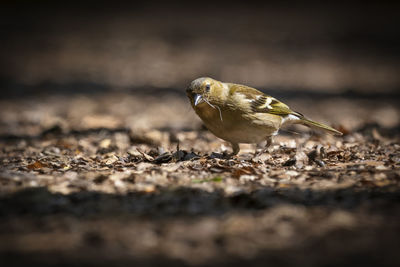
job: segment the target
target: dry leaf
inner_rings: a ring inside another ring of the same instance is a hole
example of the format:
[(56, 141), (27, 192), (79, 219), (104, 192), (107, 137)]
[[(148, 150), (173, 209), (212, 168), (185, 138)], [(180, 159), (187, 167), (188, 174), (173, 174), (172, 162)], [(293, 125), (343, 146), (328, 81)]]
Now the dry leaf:
[(43, 168), (48, 166), (48, 165), (43, 163), (40, 161), (35, 161), (34, 163), (27, 165), (27, 168), (31, 170), (35, 170)]

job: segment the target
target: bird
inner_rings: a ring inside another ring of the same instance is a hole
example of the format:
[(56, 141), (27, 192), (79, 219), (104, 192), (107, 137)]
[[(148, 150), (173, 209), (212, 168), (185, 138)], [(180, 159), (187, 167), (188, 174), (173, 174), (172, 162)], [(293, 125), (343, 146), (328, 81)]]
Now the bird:
[(266, 94), (254, 88), (244, 85), (219, 81), (209, 77), (201, 77), (192, 81), (186, 89), (186, 93), (195, 112), (200, 118), (208, 130), (218, 137), (230, 143), (232, 148), (232, 153), (227, 155), (230, 157), (237, 155), (240, 150), (239, 144), (244, 143), (259, 143), (267, 140), (266, 149), (272, 144), (272, 137), (278, 134), (281, 127), (290, 124), (300, 124), (327, 132), (334, 135), (342, 135), (342, 132), (322, 123), (316, 122), (293, 110), (287, 105), (273, 97)]

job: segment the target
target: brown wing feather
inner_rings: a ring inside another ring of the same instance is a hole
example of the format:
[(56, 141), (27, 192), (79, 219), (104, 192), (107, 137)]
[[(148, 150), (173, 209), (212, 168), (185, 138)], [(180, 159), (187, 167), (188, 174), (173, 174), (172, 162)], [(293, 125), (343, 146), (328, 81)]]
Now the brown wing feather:
[[(251, 108), (253, 112), (258, 113), (267, 113), (276, 115), (285, 116), (292, 114), (299, 116), (303, 116), (301, 114), (293, 111), (285, 104), (274, 98), (254, 88), (249, 87), (244, 85), (231, 84), (230, 89), (230, 94), (239, 93), (245, 95), (247, 99), (252, 100), (251, 104)], [(270, 102), (267, 104), (265, 103)]]
[(260, 96), (265, 95), (264, 93), (254, 88), (243, 85), (237, 84), (229, 84), (230, 91), (229, 92), (231, 95), (235, 93), (239, 93), (246, 96), (247, 99), (251, 99), (253, 100), (257, 98), (257, 96)]

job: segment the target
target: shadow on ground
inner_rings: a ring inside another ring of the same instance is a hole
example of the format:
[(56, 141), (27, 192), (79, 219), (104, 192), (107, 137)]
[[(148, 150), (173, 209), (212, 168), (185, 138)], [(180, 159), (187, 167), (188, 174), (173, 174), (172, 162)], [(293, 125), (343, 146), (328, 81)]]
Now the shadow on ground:
[(64, 195), (50, 192), (45, 188), (31, 188), (2, 197), (0, 201), (0, 214), (2, 218), (0, 234), (3, 240), (1, 247), (0, 257), (7, 266), (23, 266), (34, 263), (43, 266), (124, 266), (128, 265), (149, 266), (241, 266), (246, 263), (255, 266), (294, 266), (395, 266), (399, 261), (396, 251), (400, 242), (395, 233), (399, 233), (398, 217), (400, 205), (400, 193), (391, 187), (373, 188), (350, 188), (324, 191), (312, 190), (266, 188), (225, 197), (221, 192), (181, 187), (177, 188), (160, 188), (154, 193), (129, 193), (125, 195), (90, 192), (80, 192)]
[(319, 207), (352, 210), (362, 207), (367, 207), (378, 213), (386, 208), (400, 204), (400, 192), (390, 190), (392, 187), (372, 188), (359, 188), (353, 187), (349, 188), (323, 191), (310, 189), (304, 190), (296, 188), (279, 189), (266, 187), (249, 192), (238, 193), (232, 196), (224, 196), (223, 191), (208, 192), (201, 189), (179, 187), (177, 188), (159, 188), (156, 193), (131, 192), (126, 195), (101, 193), (97, 192), (79, 192), (66, 195), (49, 192), (47, 188), (30, 188), (2, 197), (0, 204), (0, 215), (4, 218), (16, 216), (42, 216), (58, 214), (80, 217), (103, 216), (115, 216), (122, 215), (164, 218), (164, 217), (189, 216), (221, 216), (230, 212), (252, 212), (286, 204), (293, 205), (299, 205), (307, 207)]

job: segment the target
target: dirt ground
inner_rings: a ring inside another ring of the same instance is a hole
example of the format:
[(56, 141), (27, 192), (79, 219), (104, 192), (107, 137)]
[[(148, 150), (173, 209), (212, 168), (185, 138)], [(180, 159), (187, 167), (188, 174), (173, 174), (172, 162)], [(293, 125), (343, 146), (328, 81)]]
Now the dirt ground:
[[(301, 1), (295, 4), (282, 1), (263, 1), (259, 4), (243, 1), (188, 1), (189, 6), (173, 1), (14, 1), (2, 1), (0, 11), (0, 237), (0, 266), (321, 266), (400, 266), (400, 75), (399, 4), (377, 2)], [(206, 130), (191, 108), (183, 91), (189, 82), (201, 76), (209, 76), (219, 80), (245, 84), (263, 90), (314, 120), (326, 123), (344, 132), (342, 137), (322, 135), (300, 126), (283, 129), (267, 152), (260, 153), (263, 145), (242, 145), (239, 156), (228, 160), (220, 157), (232, 148)]]
[(25, 266), (30, 263), (45, 266), (123, 266), (135, 264), (139, 266), (205, 266), (238, 266), (243, 264), (265, 266), (398, 266), (400, 241), (400, 171), (399, 108), (394, 97), (374, 99), (351, 95), (328, 95), (290, 94), (282, 97), (290, 106), (316, 120), (329, 123), (345, 132), (344, 137), (334, 137), (311, 132), (306, 128), (287, 128), (277, 137), (267, 153), (255, 155), (255, 148), (259, 152), (263, 146), (243, 145), (239, 156), (228, 160), (221, 158), (221, 153), (231, 150), (229, 146), (204, 129), (192, 110), (182, 89), (181, 93), (158, 92), (144, 93), (114, 92), (94, 94), (42, 95), (4, 99), (0, 100), (0, 218), (0, 258), (5, 266)]

